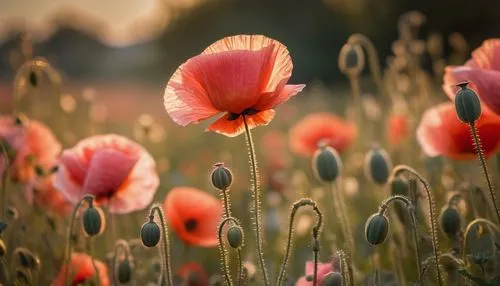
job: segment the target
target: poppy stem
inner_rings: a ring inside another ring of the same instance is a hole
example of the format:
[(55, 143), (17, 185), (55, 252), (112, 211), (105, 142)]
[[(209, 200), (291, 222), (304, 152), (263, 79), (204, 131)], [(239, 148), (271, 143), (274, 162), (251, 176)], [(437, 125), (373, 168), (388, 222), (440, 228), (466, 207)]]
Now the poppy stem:
[(340, 222), (345, 242), (350, 252), (354, 252), (354, 241), (350, 226), (349, 220), (346, 216), (346, 210), (342, 191), (339, 183), (337, 183), (337, 188), (335, 188), (335, 182), (330, 183), (330, 191), (334, 196), (333, 200), (335, 205), (336, 214)]
[(399, 165), (394, 168), (392, 172), (392, 176), (396, 177), (403, 172), (407, 172), (411, 174), (417, 178), (424, 187), (427, 197), (429, 207), (430, 219), (431, 235), (433, 248), (433, 252), (434, 258), (436, 262), (436, 270), (438, 282), (438, 285), (443, 285), (443, 282), (440, 268), (439, 251), (439, 244), (437, 230), (436, 214), (434, 198), (432, 194), (430, 186), (428, 183), (417, 171), (410, 167), (405, 165)]
[(95, 261), (94, 256), (95, 249), (94, 244), (94, 240), (91, 236), (89, 243), (90, 241), (90, 253), (92, 264), (92, 265), (94, 269), (97, 285), (97, 286), (101, 286), (100, 273)]
[(417, 227), (417, 223), (415, 213), (415, 208), (410, 199), (404, 196), (399, 195), (395, 195), (389, 197), (383, 201), (379, 207), (379, 214), (383, 215), (391, 203), (397, 201), (405, 205), (410, 217), (415, 247), (415, 252), (417, 264), (418, 277), (420, 285), (424, 285), (423, 280), (421, 274), (421, 256), (419, 244), (419, 236)]
[(486, 164), (486, 162), (479, 137), (478, 133), (476, 129), (475, 124), (473, 121), (470, 125), (471, 132), (474, 138), (475, 150), (481, 165), (482, 166), (483, 174), (486, 180), (492, 201), (493, 206), (498, 220), (500, 224), (500, 212), (498, 208), (497, 201), (494, 189), (492, 185), (488, 170)]
[(254, 198), (254, 212), (255, 234), (256, 242), (260, 268), (263, 278), (264, 285), (270, 285), (266, 268), (262, 246), (261, 228), (260, 201), (260, 185), (257, 164), (257, 162), (254, 145), (253, 138), (247, 123), (246, 117), (243, 113), (242, 118), (244, 123), (245, 131), (246, 145), (247, 143), (249, 157), (251, 168), (252, 180), (251, 178), (252, 191)]
[(69, 261), (71, 258), (72, 252), (72, 248), (73, 234), (74, 224), (79, 208), (83, 205), (84, 201), (91, 205), (94, 199), (94, 195), (85, 195), (75, 206), (72, 213), (70, 220), (70, 225), (67, 231), (67, 237), (65, 251), (64, 256), (63, 265), (66, 265), (65, 277), (64, 282), (65, 280), (65, 286), (69, 286), (69, 275), (71, 263), (70, 265)]
[(340, 250), (336, 252), (338, 256), (339, 256), (341, 264), (341, 272), (343, 280), (343, 284), (341, 285), (347, 285), (352, 286), (354, 285), (354, 281), (353, 277), (352, 268), (350, 264), (349, 257), (345, 251), (344, 250)]
[(2, 149), (2, 154), (4, 158), (5, 161), (3, 162), (4, 166), (4, 169), (1, 175), (2, 176), (1, 181), (1, 215), (2, 219), (5, 219), (6, 214), (7, 202), (7, 194), (6, 190), (7, 186), (7, 180), (10, 167), (10, 161), (8, 155), (8, 153), (4, 144), (6, 143), (0, 141), (0, 145)]
[(476, 225), (480, 224), (485, 225), (488, 227), (491, 236), (491, 230), (492, 230), (498, 234), (500, 234), (500, 227), (495, 224), (489, 220), (482, 218), (477, 218), (472, 221), (468, 224), (466, 229), (464, 233), (464, 238), (462, 250), (462, 258), (465, 262), (466, 261), (467, 249), (469, 233)]
[(318, 254), (320, 249), (318, 240), (319, 234), (321, 230), (323, 222), (323, 214), (319, 209), (316, 202), (309, 198), (302, 198), (294, 203), (289, 217), (289, 222), (287, 243), (285, 249), (285, 253), (276, 285), (283, 285), (285, 275), (292, 245), (293, 241), (293, 227), (296, 214), (299, 208), (306, 206), (311, 206), (316, 214), (317, 218), (316, 224), (312, 227), (313, 246), (314, 266), (313, 281), (313, 285), (316, 285), (317, 280), (317, 276)]
[[(225, 250), (224, 243), (222, 240), (222, 232), (224, 227), (226, 223), (230, 221), (235, 224), (235, 225), (240, 226), (239, 222), (236, 218), (232, 217), (226, 217), (220, 224), (218, 228), (218, 234), (219, 250), (220, 250), (222, 266), (224, 270), (225, 279), (228, 286), (232, 286), (233, 284), (230, 274), (230, 272), (228, 262), (226, 258), (227, 254), (227, 251)], [(242, 265), (241, 254), (239, 250), (237, 253), (238, 257), (238, 283), (240, 282), (242, 267)]]
[(163, 273), (162, 274), (168, 285), (174, 285), (172, 280), (170, 256), (168, 229), (165, 221), (165, 217), (162, 206), (158, 204), (154, 204), (150, 211), (150, 216), (154, 217), (155, 211), (159, 215), (162, 231), (162, 236), (163, 252), (159, 251), (162, 257), (162, 269)]

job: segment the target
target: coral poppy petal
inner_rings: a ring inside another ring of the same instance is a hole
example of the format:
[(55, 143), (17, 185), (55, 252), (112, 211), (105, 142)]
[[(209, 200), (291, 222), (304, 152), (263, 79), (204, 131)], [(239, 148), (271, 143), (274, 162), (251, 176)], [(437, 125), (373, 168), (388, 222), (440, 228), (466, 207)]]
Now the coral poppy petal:
[(302, 91), (305, 87), (304, 83), (299, 85), (286, 85), (278, 92), (262, 94), (258, 101), (255, 105), (255, 109), (260, 110), (265, 110), (270, 109), (287, 101), (288, 99)]
[[(94, 278), (95, 274), (92, 258), (86, 254), (76, 252), (71, 255), (69, 274), (70, 273), (69, 277), (70, 285), (79, 285), (90, 280)], [(99, 272), (100, 285), (105, 286), (109, 286), (110, 284), (108, 270), (107, 266), (102, 262), (97, 260), (93, 260)], [(65, 280), (68, 269), (67, 265), (62, 265), (60, 270), (53, 281), (52, 285), (57, 286), (62, 286), (66, 284)]]
[[(236, 119), (231, 121), (227, 120), (227, 113), (220, 118), (209, 126), (205, 131), (213, 131), (226, 136), (230, 137), (234, 137), (244, 132), (244, 124), (243, 120), (241, 116)], [(246, 115), (246, 119), (247, 123), (249, 129), (259, 126), (268, 124), (274, 118), (275, 112), (273, 109), (263, 111), (259, 112), (253, 115)]]
[(483, 42), (483, 44), (472, 52), (472, 58), (477, 66), (483, 69), (500, 71), (500, 39), (490, 39)]

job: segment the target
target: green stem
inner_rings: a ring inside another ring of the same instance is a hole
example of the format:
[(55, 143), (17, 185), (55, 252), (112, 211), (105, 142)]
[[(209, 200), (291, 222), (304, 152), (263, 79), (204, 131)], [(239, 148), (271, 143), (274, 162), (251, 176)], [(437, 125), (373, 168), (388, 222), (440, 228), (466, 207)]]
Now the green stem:
[[(227, 218), (231, 217), (231, 212), (230, 205), (231, 205), (229, 196), (227, 188), (222, 190), (221, 191), (223, 199), (224, 207), (225, 218)], [(237, 271), (238, 275), (237, 280), (237, 285), (241, 285), (242, 267), (242, 260), (241, 249), (238, 248), (236, 251), (237, 251), (237, 261), (238, 259)], [(229, 257), (227, 263), (229, 264)]]
[(313, 285), (316, 285), (317, 277), (317, 269), (318, 259), (319, 245), (318, 241), (319, 233), (321, 229), (323, 222), (323, 216), (316, 203), (314, 200), (307, 198), (302, 198), (293, 204), (289, 219), (288, 235), (287, 242), (285, 249), (285, 254), (277, 281), (276, 285), (280, 286), (283, 284), (288, 262), (292, 246), (293, 238), (293, 225), (295, 218), (295, 216), (299, 208), (306, 206), (311, 206), (315, 212), (317, 216), (317, 221), (313, 228), (313, 244), (314, 266), (313, 281)]
[(343, 284), (341, 285), (347, 285), (352, 286), (354, 285), (354, 281), (353, 277), (352, 268), (350, 265), (350, 262), (348, 256), (345, 251), (341, 250), (340, 251), (336, 251), (340, 259), (341, 264), (341, 268), (343, 280)]
[(498, 221), (500, 224), (500, 212), (498, 208), (496, 196), (491, 181), (488, 170), (487, 169), (486, 163), (481, 145), (479, 138), (478, 133), (475, 126), (475, 123), (470, 123), (470, 127), (474, 140), (477, 155), (480, 161), (483, 171), (484, 176), (486, 180), (491, 197), (494, 209), (495, 210)]
[(259, 192), (260, 184), (258, 176), (257, 162), (254, 145), (253, 139), (249, 128), (246, 119), (245, 115), (242, 115), (243, 120), (245, 129), (246, 141), (248, 149), (251, 166), (252, 180), (252, 186), (254, 198), (254, 212), (255, 234), (259, 263), (260, 270), (263, 276), (263, 281), (265, 286), (269, 286), (269, 281), (264, 258), (262, 243), (261, 231), (260, 212), (260, 196)]
[(348, 218), (346, 216), (346, 209), (343, 197), (342, 189), (340, 187), (338, 183), (336, 189), (333, 181), (330, 185), (331, 191), (334, 196), (334, 201), (337, 204), (336, 209), (337, 216), (340, 221), (345, 241), (347, 245), (350, 252), (353, 253), (355, 248), (354, 241)]
[(93, 238), (90, 238), (90, 252), (92, 263), (92, 265), (94, 269), (96, 278), (97, 285), (99, 286), (101, 285), (100, 274), (99, 270), (96, 264), (94, 257), (94, 242)]
[[(222, 240), (223, 235), (222, 234), (223, 229), (225, 224), (230, 221), (235, 224), (235, 225), (240, 226), (240, 224), (236, 218), (232, 217), (226, 217), (220, 224), (218, 228), (218, 234), (219, 248), (221, 255), (222, 266), (224, 270), (225, 279), (227, 284), (227, 285), (232, 286), (233, 284), (230, 273), (227, 259), (226, 257), (227, 251), (225, 250), (224, 243)], [(238, 280), (240, 280), (241, 274), (240, 272), (242, 268), (242, 262), (240, 253), (239, 251), (237, 252), (238, 258)]]
[(158, 204), (154, 204), (150, 211), (150, 220), (153, 220), (155, 212), (159, 215), (162, 231), (162, 239), (163, 249), (162, 256), (163, 260), (162, 265), (165, 267), (162, 267), (166, 273), (166, 277), (164, 277), (168, 285), (174, 285), (172, 281), (171, 267), (170, 258), (169, 239), (168, 234), (168, 230), (167, 226), (165, 222), (165, 218), (164, 213), (162, 207)]

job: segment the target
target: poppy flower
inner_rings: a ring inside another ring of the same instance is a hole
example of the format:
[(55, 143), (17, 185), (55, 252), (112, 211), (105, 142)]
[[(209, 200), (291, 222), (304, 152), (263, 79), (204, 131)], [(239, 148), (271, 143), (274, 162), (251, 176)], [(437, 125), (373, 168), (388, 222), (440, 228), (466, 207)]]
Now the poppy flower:
[(399, 114), (395, 114), (390, 116), (388, 120), (387, 132), (386, 136), (388, 141), (391, 145), (398, 145), (409, 136), (409, 120), (407, 115)]
[[(322, 285), (323, 280), (327, 274), (328, 274), (333, 271), (333, 265), (330, 263), (318, 263), (317, 276), (317, 285)], [(313, 275), (314, 271), (314, 265), (313, 261), (307, 261), (305, 267), (305, 276), (302, 277), (296, 282), (296, 286), (309, 286), (313, 285), (312, 281), (307, 281), (307, 280), (306, 276)]]
[(472, 58), (467, 61), (463, 66), (449, 66), (445, 69), (443, 89), (450, 98), (454, 99), (457, 88), (453, 86), (460, 82), (471, 81), (469, 87), (475, 90), (484, 104), (495, 113), (500, 115), (500, 39), (490, 39), (483, 42), (483, 44), (472, 52)]
[[(96, 274), (92, 262), (92, 258), (86, 254), (82, 253), (73, 253), (71, 259), (69, 272), (72, 276), (69, 277), (70, 285), (82, 285), (89, 281), (96, 278), (95, 277)], [(100, 285), (105, 286), (109, 286), (110, 284), (108, 276), (108, 270), (106, 265), (100, 261), (94, 260), (99, 273)], [(53, 282), (53, 286), (65, 286), (65, 281), (66, 273), (68, 269), (67, 265), (62, 265), (62, 266), (54, 281)]]
[(181, 283), (182, 285), (193, 286), (209, 286), (209, 280), (208, 276), (206, 272), (202, 267), (202, 266), (197, 263), (192, 262), (188, 262), (181, 267), (176, 273), (177, 277), (179, 277), (185, 283)]
[(217, 231), (219, 223), (222, 217), (222, 205), (219, 199), (198, 189), (190, 187), (175, 187), (168, 193), (164, 202), (164, 207), (169, 225), (172, 227), (180, 239), (183, 240), (186, 244), (204, 247), (214, 247), (218, 245)]
[(24, 192), (24, 196), (27, 201), (31, 204), (43, 209), (50, 211), (61, 216), (66, 215), (70, 213), (72, 209), (72, 205), (66, 198), (63, 193), (56, 189), (53, 184), (54, 175), (44, 177), (46, 176), (35, 178), (31, 183), (27, 184)]
[(219, 40), (204, 50), (201, 54), (190, 59), (181, 65), (172, 76), (167, 84), (164, 96), (164, 105), (171, 118), (179, 125), (185, 126), (191, 123), (196, 123), (224, 112), (221, 117), (206, 129), (231, 137), (241, 134), (244, 130), (244, 116), (249, 128), (268, 124), (275, 115), (274, 107), (286, 101), (292, 96), (301, 91), (306, 85), (286, 85), (292, 74), (293, 64), (287, 48), (277, 41), (261, 35), (237, 35)]
[(298, 155), (307, 156), (312, 156), (317, 149), (320, 143), (325, 143), (334, 148), (339, 152), (344, 151), (350, 147), (354, 141), (357, 135), (356, 127), (353, 123), (347, 122), (335, 115), (327, 113), (314, 113), (306, 116), (293, 126), (289, 133), (290, 147), (292, 151)]
[[(0, 116), (0, 140), (7, 144), (6, 149), (9, 154), (11, 162), (10, 172), (13, 180), (23, 183), (29, 183), (36, 175), (36, 167), (47, 170), (56, 165), (57, 158), (62, 148), (59, 142), (48, 127), (41, 123), (35, 120), (30, 120), (25, 122), (21, 122), (17, 119), (11, 116)], [(4, 170), (6, 164), (2, 155), (2, 164)]]
[[(450, 102), (446, 102), (429, 109), (423, 115), (421, 121), (417, 129), (417, 138), (424, 153), (430, 157), (443, 156), (457, 160), (470, 160), (476, 158), (475, 148), (469, 125), (461, 122), (457, 117), (454, 104)], [(489, 110), (483, 110), (479, 120), (475, 122), (477, 131), (480, 137), (485, 156), (488, 157), (500, 150), (500, 117)]]
[(149, 153), (140, 145), (122, 136), (114, 134), (92, 136), (81, 141), (71, 149), (64, 150), (60, 158), (59, 170), (56, 174), (55, 187), (62, 191), (71, 202), (76, 203), (86, 194), (94, 195), (98, 204), (106, 204), (110, 213), (128, 213), (143, 209), (150, 204), (159, 184), (159, 178), (157, 174), (155, 161)]

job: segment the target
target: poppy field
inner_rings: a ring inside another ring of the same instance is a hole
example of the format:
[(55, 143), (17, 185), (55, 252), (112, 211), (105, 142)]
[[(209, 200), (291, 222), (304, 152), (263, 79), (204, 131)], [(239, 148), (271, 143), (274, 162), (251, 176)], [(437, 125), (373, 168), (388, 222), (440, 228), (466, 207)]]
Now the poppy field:
[(444, 56), (444, 39), (435, 33), (424, 40), (417, 37), (423, 14), (409, 11), (400, 22), (398, 38), (392, 43), (392, 54), (382, 62), (370, 38), (358, 33), (347, 38), (334, 62), (345, 77), (346, 88), (332, 88), (313, 83), (292, 81), (294, 53), (284, 42), (265, 35), (227, 35), (194, 54), (164, 78), (163, 92), (156, 95), (153, 105), (161, 105), (161, 116), (152, 112), (122, 121), (108, 119), (106, 113), (127, 117), (127, 111), (110, 101), (103, 105), (92, 91), (84, 88), (76, 95), (65, 91), (70, 80), (46, 58), (25, 56), (15, 72), (9, 112), (0, 116), (0, 285), (133, 285), (138, 286), (161, 285), (203, 286), (214, 285), (316, 285), (500, 285), (500, 203), (496, 200), (500, 181), (500, 39), (490, 38), (468, 51), (465, 38), (454, 34), (451, 56)]

